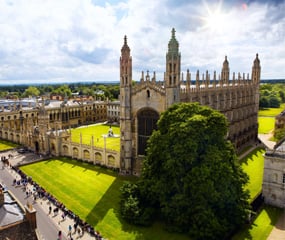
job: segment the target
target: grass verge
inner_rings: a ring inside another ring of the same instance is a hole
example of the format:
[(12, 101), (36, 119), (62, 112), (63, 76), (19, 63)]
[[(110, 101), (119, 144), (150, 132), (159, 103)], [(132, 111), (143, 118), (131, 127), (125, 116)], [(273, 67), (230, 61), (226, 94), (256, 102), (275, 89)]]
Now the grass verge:
[(285, 107), (285, 103), (281, 104), (279, 108), (274, 108), (260, 109), (258, 112), (258, 116), (269, 117), (274, 117), (283, 111)]
[(274, 131), (275, 119), (274, 117), (258, 117), (259, 128), (258, 129), (258, 133), (263, 134), (267, 134), (271, 132), (273, 129)]
[(0, 140), (0, 151), (4, 151), (12, 149), (18, 147), (19, 145), (14, 143), (3, 140)]
[(266, 151), (262, 148), (257, 148), (252, 152), (244, 158), (240, 162), (243, 169), (249, 176), (249, 182), (246, 187), (246, 189), (248, 189), (250, 193), (250, 202), (261, 192), (262, 188), (263, 171), (264, 163), (264, 159), (263, 155)]

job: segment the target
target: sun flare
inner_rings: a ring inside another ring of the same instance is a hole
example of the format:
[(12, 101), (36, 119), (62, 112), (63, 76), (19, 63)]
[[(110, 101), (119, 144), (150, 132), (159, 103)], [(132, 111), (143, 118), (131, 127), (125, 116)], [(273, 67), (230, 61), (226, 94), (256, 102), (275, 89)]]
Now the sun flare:
[(222, 12), (222, 3), (220, 0), (218, 4), (214, 6), (204, 2), (204, 6), (206, 9), (206, 14), (202, 17), (204, 24), (204, 28), (209, 30), (213, 32), (219, 32), (224, 30), (227, 24), (227, 19), (226, 14)]
[(207, 29), (208, 28), (213, 31), (216, 31), (221, 30), (225, 27), (225, 23), (226, 23), (224, 14), (223, 14), (219, 11), (215, 11), (210, 13), (205, 20), (206, 24), (205, 24)]

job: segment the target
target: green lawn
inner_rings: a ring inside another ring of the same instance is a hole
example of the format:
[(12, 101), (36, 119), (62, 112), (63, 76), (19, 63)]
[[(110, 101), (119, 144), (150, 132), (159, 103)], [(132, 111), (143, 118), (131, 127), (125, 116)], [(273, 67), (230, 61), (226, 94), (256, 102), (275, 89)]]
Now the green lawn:
[(258, 117), (259, 128), (258, 129), (258, 133), (265, 134), (270, 133), (273, 129), (274, 131), (275, 119), (274, 117), (273, 117)]
[[(248, 225), (236, 234), (235, 233), (234, 237), (231, 239), (236, 240), (253, 239), (264, 240), (268, 237), (279, 217), (283, 210), (269, 206), (265, 206), (251, 225)], [(249, 176), (249, 182), (246, 187), (250, 193), (250, 202), (261, 192), (262, 188), (263, 171), (264, 163), (264, 159), (263, 155), (266, 150), (259, 148), (250, 153), (248, 156), (241, 160), (242, 167)]]
[[(35, 181), (56, 197), (60, 201), (64, 203), (66, 207), (95, 227), (108, 239), (125, 240), (163, 239), (174, 240), (178, 239), (185, 240), (189, 238), (184, 235), (170, 233), (164, 230), (160, 223), (156, 223), (151, 227), (147, 228), (143, 227), (138, 227), (128, 224), (120, 218), (119, 211), (120, 192), (119, 190), (126, 178), (104, 169), (88, 164), (65, 158), (59, 158), (40, 162), (20, 167), (21, 169)], [(128, 180), (135, 180), (133, 178)]]
[[(91, 145), (92, 138), (93, 136), (93, 145), (99, 147), (104, 148), (106, 142), (106, 148), (118, 151), (120, 150), (120, 137), (106, 137), (110, 128), (110, 125), (98, 124), (96, 125), (91, 125), (74, 129), (71, 130), (72, 137), (72, 141), (75, 142), (80, 143), (80, 133), (82, 137), (82, 143), (84, 144)], [(115, 135), (119, 136), (120, 134), (120, 128), (117, 126), (112, 126), (112, 130)]]
[(285, 103), (281, 104), (279, 108), (271, 108), (259, 110), (258, 115), (261, 116), (270, 117), (274, 117), (280, 113), (285, 109)]
[(249, 176), (249, 182), (246, 187), (249, 190), (250, 194), (250, 201), (251, 201), (260, 193), (262, 189), (263, 171), (264, 163), (264, 159), (263, 154), (265, 153), (265, 149), (259, 148), (252, 152), (243, 159), (241, 160), (241, 164), (243, 169)]
[(14, 143), (2, 140), (0, 140), (0, 151), (3, 151), (12, 149), (18, 147), (19, 145)]
[(274, 131), (275, 120), (275, 116), (282, 112), (284, 110), (285, 106), (284, 102), (283, 104), (281, 104), (279, 108), (271, 108), (260, 110), (259, 109), (258, 116), (258, 122), (259, 124), (258, 133), (265, 134), (270, 133), (273, 129)]
[(232, 240), (242, 240), (248, 239), (256, 240), (254, 239), (262, 240), (266, 240), (271, 232), (273, 228), (281, 214), (283, 210), (282, 210), (278, 208), (267, 206), (265, 206), (251, 225), (246, 227), (245, 229), (239, 232), (233, 236)]

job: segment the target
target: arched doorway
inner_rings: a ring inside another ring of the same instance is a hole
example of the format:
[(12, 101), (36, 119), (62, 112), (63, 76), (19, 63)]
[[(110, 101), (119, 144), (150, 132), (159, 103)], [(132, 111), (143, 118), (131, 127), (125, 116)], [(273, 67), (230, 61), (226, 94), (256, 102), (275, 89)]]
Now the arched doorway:
[(35, 152), (38, 153), (39, 151), (39, 142), (37, 140), (35, 143)]
[(156, 129), (157, 129), (157, 122), (159, 118), (159, 114), (155, 111), (150, 109), (145, 109), (139, 112), (137, 117), (138, 119), (138, 155), (145, 155), (146, 145), (147, 147), (147, 141), (151, 135), (153, 130)]

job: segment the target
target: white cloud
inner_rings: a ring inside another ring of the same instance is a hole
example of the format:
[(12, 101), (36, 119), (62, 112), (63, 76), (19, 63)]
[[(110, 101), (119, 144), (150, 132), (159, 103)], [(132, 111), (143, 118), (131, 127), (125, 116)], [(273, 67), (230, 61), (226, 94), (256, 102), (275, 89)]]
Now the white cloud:
[[(178, 1), (167, 0), (153, 1), (132, 0), (117, 2), (119, 1), (73, 0), (29, 0), (29, 4), (23, 0), (0, 0), (0, 83), (19, 80), (23, 82), (79, 81), (117, 81), (119, 77), (119, 58), (124, 36), (126, 33), (133, 58), (133, 78), (138, 81), (142, 70), (156, 71), (158, 80), (162, 79), (165, 68), (165, 56), (172, 27), (176, 27), (176, 36), (180, 44), (180, 49), (182, 57), (182, 71), (189, 69), (193, 74), (198, 69), (202, 71), (220, 71), (225, 54), (229, 59), (231, 71), (240, 72), (250, 72), (255, 55), (258, 51), (262, 67), (262, 78), (285, 78), (285, 1), (254, 1), (247, 5), (239, 5), (237, 1), (224, 2), (218, 1)], [(211, 12), (215, 15), (220, 15), (220, 19), (212, 18), (211, 22), (207, 21)], [(220, 2), (220, 9), (216, 6)]]

